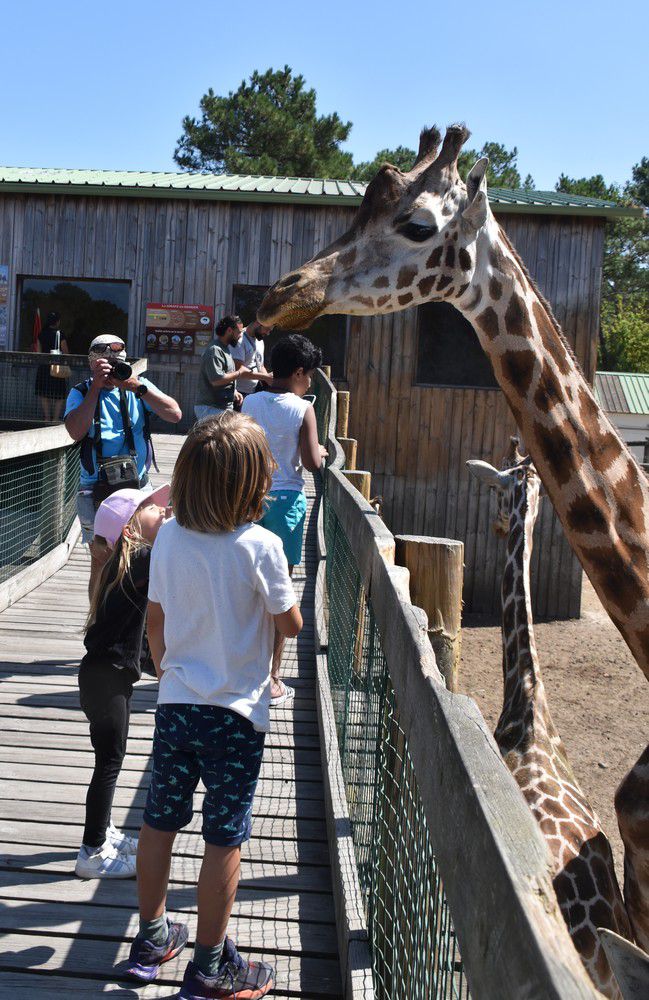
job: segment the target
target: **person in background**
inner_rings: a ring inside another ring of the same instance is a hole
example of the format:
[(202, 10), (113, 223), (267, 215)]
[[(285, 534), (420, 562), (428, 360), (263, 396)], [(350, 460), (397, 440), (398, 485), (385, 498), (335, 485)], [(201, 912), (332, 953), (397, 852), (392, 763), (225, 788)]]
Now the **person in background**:
[(229, 349), (234, 360), (237, 370), (243, 366), (253, 373), (264, 376), (262, 380), (258, 378), (242, 379), (237, 386), (238, 390), (244, 398), (251, 393), (256, 391), (261, 384), (272, 379), (272, 375), (264, 367), (265, 339), (270, 333), (273, 328), (262, 325), (256, 318), (244, 330), (240, 341)]
[[(291, 575), (294, 566), (300, 563), (307, 504), (304, 489), (304, 468), (312, 472), (318, 469), (327, 453), (318, 441), (315, 413), (311, 404), (302, 398), (310, 388), (313, 371), (322, 363), (321, 351), (307, 338), (298, 334), (291, 334), (279, 340), (273, 349), (271, 359), (273, 377), (269, 386), (263, 391), (247, 396), (244, 401), (242, 412), (252, 417), (264, 429), (277, 467), (273, 475), (271, 491), (260, 523), (280, 537)], [(280, 674), (285, 638), (277, 631), (275, 638), (271, 679), (271, 704), (277, 707), (295, 695), (295, 690), (281, 681)]]
[(180, 421), (182, 414), (176, 401), (159, 390), (148, 379), (134, 375), (123, 381), (114, 379), (111, 361), (126, 359), (125, 343), (117, 335), (105, 334), (94, 338), (89, 348), (90, 379), (72, 388), (68, 395), (64, 418), (66, 428), (73, 440), (82, 442), (80, 489), (77, 496), (77, 508), (82, 530), (82, 542), (90, 546), (91, 562), (89, 592), (91, 596), (105, 557), (103, 550), (94, 544), (94, 518), (98, 504), (94, 495), (99, 476), (99, 465), (95, 435), (98, 422), (102, 459), (110, 459), (120, 455), (128, 456), (127, 430), (124, 425), (124, 413), (128, 417), (135, 447), (138, 480), (133, 486), (151, 492), (147, 472), (153, 456), (148, 428), (148, 413), (152, 412), (171, 424)]
[(86, 653), (80, 665), (78, 681), (81, 707), (90, 724), (90, 736), (95, 756), (94, 772), (87, 792), (84, 833), (75, 868), (77, 876), (88, 879), (125, 878), (134, 876), (137, 841), (116, 829), (111, 818), (111, 809), (116, 785), (126, 750), (133, 685), (141, 677), (141, 657), (144, 634), (151, 548), (161, 525), (170, 516), (168, 484), (151, 493), (130, 489), (116, 491), (100, 505), (95, 520), (96, 538), (106, 545), (109, 555), (92, 598), (85, 634)]
[(131, 947), (128, 972), (139, 980), (153, 981), (161, 964), (177, 953), (187, 939), (187, 926), (167, 920), (166, 899), (174, 838), (192, 820), (194, 792), (201, 778), (205, 787), (202, 830), (205, 849), (197, 885), (198, 917), (193, 960), (188, 963), (178, 1000), (260, 998), (273, 987), (274, 971), (267, 963), (246, 961), (225, 935), (239, 880), (241, 844), (250, 838), (252, 802), (261, 765), (265, 735), (269, 729), (270, 675), (274, 628), (286, 636), (296, 636), (303, 625), (280, 541), (257, 523), (271, 480), (273, 462), (265, 435), (251, 418), (229, 411), (197, 422), (190, 432), (177, 459), (172, 482), (174, 517), (161, 526), (152, 555), (147, 618), (149, 643), (160, 682), (152, 758), (152, 774), (137, 853), (140, 930)]
[[(63, 409), (63, 403), (67, 394), (67, 379), (51, 377), (51, 364), (56, 361), (45, 364), (40, 364), (37, 370), (35, 386), (35, 394), (39, 398), (44, 420), (50, 422), (56, 422), (60, 420)], [(48, 354), (58, 348), (63, 354), (69, 354), (67, 340), (60, 332), (59, 328), (60, 318), (59, 314), (51, 311), (46, 318), (44, 327), (39, 334), (36, 349), (38, 353)]]
[(258, 379), (258, 374), (251, 372), (249, 368), (242, 364), (237, 369), (231, 351), (241, 340), (243, 333), (243, 325), (238, 315), (228, 315), (221, 319), (215, 329), (215, 335), (212, 341), (203, 352), (198, 379), (198, 394), (194, 408), (196, 419), (200, 420), (234, 408), (241, 405), (242, 398), (236, 387), (237, 380)]

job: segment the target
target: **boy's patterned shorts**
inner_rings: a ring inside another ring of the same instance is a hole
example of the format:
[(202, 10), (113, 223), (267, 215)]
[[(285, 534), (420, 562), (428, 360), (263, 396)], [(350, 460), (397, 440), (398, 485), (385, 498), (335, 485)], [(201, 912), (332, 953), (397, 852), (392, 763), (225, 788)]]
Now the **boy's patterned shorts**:
[(233, 711), (212, 705), (164, 704), (157, 707), (153, 746), (152, 775), (143, 819), (149, 826), (162, 831), (177, 831), (189, 824), (193, 813), (193, 794), (201, 778), (206, 790), (203, 805), (203, 836), (206, 842), (219, 846), (234, 846), (250, 839), (252, 803), (261, 764), (265, 734), (255, 730), (251, 722)]

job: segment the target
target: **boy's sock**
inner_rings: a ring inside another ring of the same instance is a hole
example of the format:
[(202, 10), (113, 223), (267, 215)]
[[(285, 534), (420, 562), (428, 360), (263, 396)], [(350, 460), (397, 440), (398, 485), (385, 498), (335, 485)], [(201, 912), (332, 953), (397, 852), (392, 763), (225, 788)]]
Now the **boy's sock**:
[(203, 946), (197, 941), (195, 944), (193, 958), (194, 962), (202, 974), (209, 977), (213, 977), (217, 975), (223, 951), (225, 939), (220, 944), (212, 946)]
[(154, 946), (159, 947), (165, 944), (168, 938), (169, 932), (167, 915), (166, 912), (160, 916), (149, 921), (144, 920), (140, 918), (138, 937), (143, 940), (150, 941)]

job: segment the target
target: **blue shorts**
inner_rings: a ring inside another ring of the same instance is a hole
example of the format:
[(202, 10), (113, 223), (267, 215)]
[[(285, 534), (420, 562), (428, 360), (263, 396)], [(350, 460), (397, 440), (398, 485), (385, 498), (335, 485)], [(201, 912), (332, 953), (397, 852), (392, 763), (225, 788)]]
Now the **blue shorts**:
[(190, 823), (193, 813), (193, 794), (201, 778), (206, 790), (203, 805), (203, 837), (206, 842), (218, 846), (237, 846), (250, 838), (252, 803), (261, 764), (265, 734), (255, 730), (251, 722), (233, 711), (212, 705), (164, 704), (157, 707), (152, 760), (152, 773), (144, 815), (145, 822), (154, 829), (170, 832), (179, 830)]
[(265, 503), (265, 511), (259, 523), (264, 527), (280, 537), (289, 566), (297, 565), (301, 562), (303, 537), (307, 507), (306, 497), (302, 491), (271, 491)]

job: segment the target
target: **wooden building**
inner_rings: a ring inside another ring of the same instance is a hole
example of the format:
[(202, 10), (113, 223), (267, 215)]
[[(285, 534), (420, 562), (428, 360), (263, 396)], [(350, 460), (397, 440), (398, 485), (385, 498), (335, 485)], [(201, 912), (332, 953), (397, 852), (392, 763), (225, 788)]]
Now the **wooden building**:
[[(317, 252), (348, 227), (365, 188), (363, 184), (303, 179), (0, 168), (0, 265), (8, 268), (5, 348), (29, 351), (36, 307), (58, 309), (73, 351), (84, 353), (92, 336), (107, 329), (125, 334), (131, 355), (144, 354), (144, 311), (148, 302), (214, 305), (217, 315), (236, 310), (248, 321), (267, 286)], [(390, 316), (362, 319), (328, 317), (318, 322), (311, 334), (321, 345), (339, 386), (352, 390), (350, 434), (359, 440), (358, 466), (373, 472), (373, 493), (383, 495), (386, 521), (394, 532), (454, 537), (465, 542), (465, 607), (471, 611), (493, 613), (497, 610), (502, 547), (489, 528), (493, 505), (489, 493), (468, 478), (465, 461), (472, 456), (498, 463), (515, 425), (470, 326), (449, 306), (423, 306)], [(604, 224), (622, 210), (606, 202), (548, 192), (490, 191), (491, 206), (552, 306), (589, 380), (595, 371)], [(546, 500), (538, 522), (533, 583), (537, 616), (568, 617), (579, 615), (581, 571)], [(152, 379), (180, 399), (187, 421), (191, 421), (198, 358), (151, 355)]]

